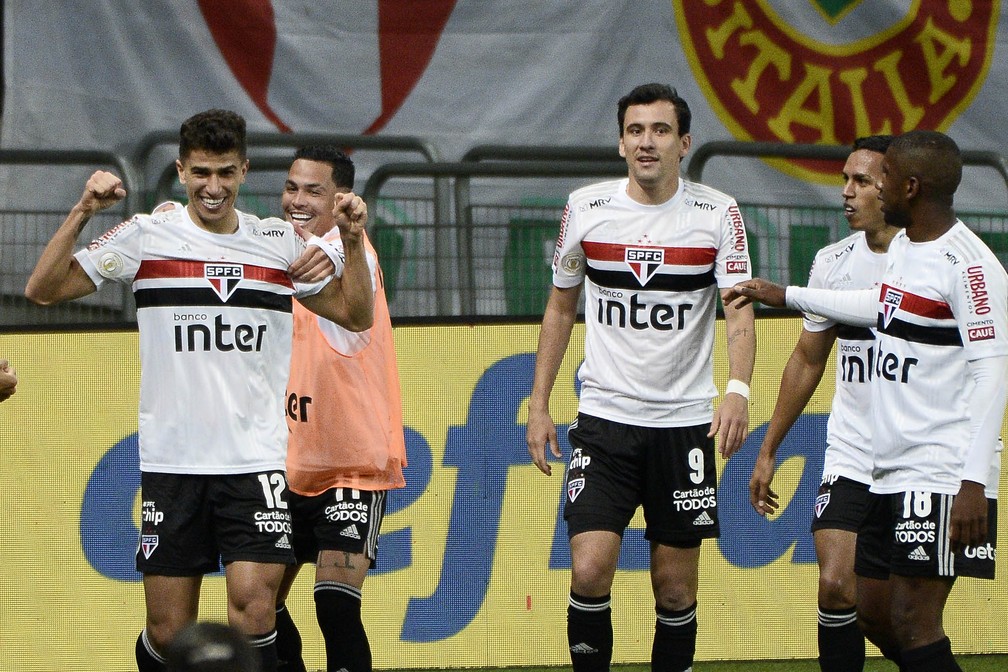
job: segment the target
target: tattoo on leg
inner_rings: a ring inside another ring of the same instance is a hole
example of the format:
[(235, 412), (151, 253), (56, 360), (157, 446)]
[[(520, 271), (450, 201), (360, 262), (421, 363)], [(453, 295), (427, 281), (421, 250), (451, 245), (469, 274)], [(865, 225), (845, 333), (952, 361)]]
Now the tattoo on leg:
[(356, 567), (352, 553), (342, 552), (341, 554), (337, 554), (330, 563), (320, 564), (320, 566), (329, 566), (334, 568), (347, 569), (355, 569)]

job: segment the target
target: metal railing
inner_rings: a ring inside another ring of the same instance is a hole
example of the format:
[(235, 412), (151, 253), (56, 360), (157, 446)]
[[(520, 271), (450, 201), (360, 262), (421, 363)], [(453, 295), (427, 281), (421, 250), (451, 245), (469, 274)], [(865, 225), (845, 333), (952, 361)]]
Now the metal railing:
[[(132, 162), (124, 156), (106, 151), (41, 149), (37, 150), (0, 150), (0, 170), (15, 166), (34, 166), (34, 170), (13, 172), (8, 176), (4, 204), (0, 209), (0, 325), (38, 327), (75, 324), (116, 324), (130, 322), (134, 316), (133, 302), (126, 287), (118, 286), (81, 300), (43, 309), (29, 303), (23, 296), (24, 286), (41, 252), (81, 192), (88, 176), (97, 168), (105, 168), (119, 175), (128, 194), (119, 205), (98, 214), (84, 229), (78, 240), (88, 242), (138, 210), (142, 192), (142, 179)], [(45, 205), (35, 205), (33, 200), (41, 196), (46, 199)], [(25, 198), (17, 197), (21, 190), (25, 191)]]
[[(299, 147), (318, 144), (330, 144), (349, 150), (363, 150), (386, 153), (391, 152), (417, 154), (428, 162), (438, 161), (440, 156), (435, 146), (424, 139), (412, 136), (368, 135), (312, 133), (268, 133), (256, 132), (247, 134), (247, 146), (251, 173), (274, 171), (286, 172), (290, 165), (293, 152)], [(147, 193), (149, 206), (177, 195), (173, 190), (177, 180), (177, 173), (173, 159), (165, 165), (153, 163), (153, 155), (158, 147), (178, 144), (178, 133), (174, 131), (158, 131), (148, 135), (139, 143), (134, 153), (136, 163), (146, 171), (159, 169), (152, 188)], [(281, 155), (262, 152), (271, 149), (284, 149), (288, 151)]]
[[(280, 188), (265, 176), (288, 169), (291, 155), (268, 151), (324, 142), (370, 151), (416, 153), (422, 161), (379, 163), (370, 173), (361, 192), (372, 212), (368, 231), (381, 257), (392, 314), (396, 319), (465, 316), (541, 317), (551, 283), (551, 259), (561, 214), (570, 191), (598, 178), (625, 177), (628, 167), (614, 147), (563, 147), (480, 145), (472, 148), (457, 162), (443, 162), (430, 144), (418, 139), (318, 134), (251, 134), (249, 143), (251, 169), (265, 184), (260, 192), (243, 185), (240, 208), (260, 215), (277, 214)], [(68, 208), (25, 208), (18, 200), (19, 191), (9, 179), (7, 209), (2, 209), (2, 326), (29, 326), (131, 323), (133, 310), (128, 288), (112, 288), (80, 301), (44, 310), (25, 305), (21, 292), (35, 260)], [(749, 232), (754, 272), (783, 283), (802, 283), (817, 249), (850, 233), (839, 207), (744, 203), (740, 203)], [(13, 150), (0, 152), (0, 167), (28, 164), (59, 170), (68, 205), (79, 192), (84, 180), (65, 176), (63, 168), (106, 166), (122, 175), (128, 194), (122, 205), (98, 215), (81, 237), (82, 243), (158, 200), (179, 196), (174, 165), (164, 166), (155, 179), (147, 178), (134, 161), (151, 159), (157, 147), (178, 141), (174, 132), (148, 135), (131, 160), (111, 153)], [(718, 141), (697, 146), (684, 170), (688, 179), (701, 180), (711, 159), (736, 156), (841, 161), (850, 153), (847, 146), (791, 145)], [(1008, 262), (1008, 211), (959, 214), (1003, 260)], [(1008, 166), (997, 152), (963, 151), (964, 163), (994, 168), (1008, 187)]]
[[(429, 178), (450, 178), (454, 183), (453, 203), (446, 203), (432, 197), (435, 207), (433, 254), (435, 261), (452, 257), (446, 251), (453, 250), (454, 268), (442, 263), (436, 265), (434, 276), (436, 284), (433, 288), (437, 294), (437, 310), (439, 315), (478, 315), (476, 296), (478, 283), (474, 273), (475, 251), (473, 233), (480, 224), (473, 217), (473, 192), (471, 180), (475, 178), (566, 178), (620, 176), (626, 173), (626, 164), (622, 161), (585, 162), (581, 161), (515, 161), (475, 162), (398, 163), (381, 166), (368, 179), (362, 195), (367, 203), (381, 202), (381, 189), (392, 178), (424, 177)], [(558, 227), (561, 205), (552, 219)]]
[[(835, 161), (843, 163), (851, 152), (850, 146), (846, 145), (736, 141), (711, 141), (698, 146), (692, 153), (686, 169), (687, 180), (700, 182), (707, 163), (714, 157), (780, 158)], [(963, 166), (989, 167), (998, 172), (1008, 190), (1008, 162), (999, 152), (984, 150), (961, 150)]]

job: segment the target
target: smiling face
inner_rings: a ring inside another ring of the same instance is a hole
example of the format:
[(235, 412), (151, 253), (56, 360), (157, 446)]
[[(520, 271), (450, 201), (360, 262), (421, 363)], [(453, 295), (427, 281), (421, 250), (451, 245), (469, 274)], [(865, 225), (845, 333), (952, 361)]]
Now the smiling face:
[(235, 211), (235, 202), (240, 186), (244, 181), (248, 170), (248, 161), (242, 158), (238, 150), (220, 153), (194, 148), (185, 158), (175, 161), (180, 181), (186, 187), (189, 215), (198, 226), (214, 233), (231, 233), (237, 229), (237, 215)]
[(671, 101), (659, 100), (652, 103), (629, 106), (626, 111), (619, 146), (620, 155), (626, 159), (629, 171), (630, 182), (628, 193), (633, 199), (643, 203), (656, 204), (663, 203), (674, 195), (678, 187), (681, 160), (688, 152), (691, 142), (690, 134), (680, 135), (675, 108)]
[(869, 233), (880, 230), (885, 224), (882, 215), (878, 184), (881, 177), (881, 169), (883, 158), (881, 153), (865, 149), (858, 149), (850, 154), (843, 169), (844, 187), (842, 194), (844, 202), (844, 215), (853, 231), (864, 231)]
[(284, 216), (289, 222), (301, 225), (312, 234), (322, 236), (333, 228), (335, 221), (332, 213), (337, 195), (347, 190), (337, 186), (333, 179), (333, 166), (325, 162), (306, 159), (296, 159), (289, 170), (281, 200)]

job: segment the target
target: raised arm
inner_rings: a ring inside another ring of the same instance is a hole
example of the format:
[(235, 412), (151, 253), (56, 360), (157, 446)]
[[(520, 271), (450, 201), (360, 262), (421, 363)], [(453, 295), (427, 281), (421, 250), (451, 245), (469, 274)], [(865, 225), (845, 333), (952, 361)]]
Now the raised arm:
[(836, 335), (836, 326), (823, 331), (809, 331), (804, 329), (783, 371), (777, 400), (751, 476), (750, 485), (750, 503), (760, 515), (772, 514), (778, 508), (778, 495), (770, 488), (775, 472), (777, 451), (787, 434), (810, 400), (822, 378)]
[[(374, 310), (374, 293), (363, 238), (363, 234), (367, 219), (367, 206), (359, 196), (349, 192), (337, 198), (334, 209), (343, 247), (344, 265), (341, 277), (335, 277), (317, 294), (299, 299), (303, 305), (317, 314), (351, 331), (362, 331), (372, 327)], [(289, 273), (296, 279), (314, 271), (315, 255), (311, 247), (291, 266)]]
[(527, 429), (527, 446), (533, 462), (544, 474), (551, 475), (551, 469), (545, 453), (547, 445), (555, 458), (561, 457), (555, 425), (549, 413), (549, 399), (569, 342), (576, 316), (581, 287), (577, 285), (569, 288), (553, 287), (545, 311), (539, 338), (532, 391), (530, 396)]
[(127, 195), (121, 181), (115, 174), (97, 170), (87, 181), (82, 196), (44, 249), (26, 285), (25, 296), (33, 302), (42, 305), (49, 305), (81, 297), (96, 291), (96, 286), (73, 256), (78, 237), (86, 224), (97, 212), (118, 202)]

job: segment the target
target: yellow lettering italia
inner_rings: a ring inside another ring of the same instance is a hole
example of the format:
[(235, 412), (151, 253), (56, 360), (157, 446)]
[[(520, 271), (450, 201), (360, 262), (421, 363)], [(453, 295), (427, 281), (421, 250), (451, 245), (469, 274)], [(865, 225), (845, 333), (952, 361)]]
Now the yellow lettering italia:
[[(829, 85), (830, 69), (805, 63), (805, 76), (785, 102), (779, 114), (768, 122), (768, 127), (784, 142), (794, 142), (794, 136), (790, 128), (792, 124), (799, 124), (818, 130), (820, 142), (835, 144), (833, 103)], [(818, 110), (805, 106), (814, 95), (818, 98)]]
[(780, 81), (787, 81), (791, 74), (791, 56), (787, 51), (770, 41), (766, 35), (758, 31), (748, 31), (741, 34), (739, 42), (741, 46), (753, 46), (757, 48), (758, 54), (751, 62), (744, 80), (736, 78), (730, 84), (731, 88), (751, 113), (756, 114), (760, 108), (756, 98), (756, 91), (761, 77), (768, 67), (774, 66), (778, 73)]
[(897, 50), (878, 60), (874, 65), (874, 69), (882, 74), (891, 92), (893, 99), (902, 115), (903, 122), (899, 133), (914, 129), (924, 116), (923, 108), (913, 105), (898, 73), (897, 66), (902, 54), (901, 50)]
[(928, 18), (927, 22), (921, 32), (914, 40), (921, 45), (930, 82), (929, 102), (933, 104), (937, 101), (954, 86), (957, 78), (953, 75), (945, 73), (952, 61), (958, 57), (959, 66), (963, 67), (968, 63), (971, 52), (971, 41), (969, 37), (959, 39), (935, 26), (932, 18)]
[(864, 99), (862, 85), (868, 74), (866, 68), (856, 68), (842, 71), (838, 74), (838, 78), (846, 85), (849, 91), (854, 115), (855, 131), (856, 137), (862, 137), (875, 134), (892, 134), (891, 120), (887, 118), (882, 123), (881, 127), (877, 130), (871, 129), (871, 123), (867, 113), (867, 106)]
[(706, 29), (705, 34), (713, 54), (719, 61), (725, 57), (725, 46), (733, 33), (743, 29), (750, 29), (753, 24), (751, 16), (740, 2), (735, 2), (732, 13), (719, 27)]

